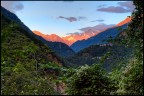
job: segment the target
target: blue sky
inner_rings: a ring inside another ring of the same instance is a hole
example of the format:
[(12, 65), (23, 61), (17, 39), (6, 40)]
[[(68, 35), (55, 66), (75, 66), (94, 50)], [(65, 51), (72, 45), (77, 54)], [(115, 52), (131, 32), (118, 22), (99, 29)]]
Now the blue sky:
[(41, 32), (45, 34), (56, 34), (60, 36), (66, 36), (68, 33), (83, 32), (82, 30), (78, 30), (83, 28), (96, 26), (101, 24), (105, 24), (107, 26), (111, 24), (116, 24), (123, 20), (128, 16), (130, 16), (134, 8), (132, 1), (68, 1), (70, 2), (62, 1), (1, 1), (1, 5), (7, 9), (14, 13), (20, 18), (22, 22), (28, 26), (31, 30), (36, 30)]

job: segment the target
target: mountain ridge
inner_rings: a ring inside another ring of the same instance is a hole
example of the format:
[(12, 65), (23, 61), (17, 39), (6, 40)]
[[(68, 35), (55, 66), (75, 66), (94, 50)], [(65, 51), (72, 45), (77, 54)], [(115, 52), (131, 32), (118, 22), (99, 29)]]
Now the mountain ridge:
[(116, 26), (121, 26), (127, 23), (131, 22), (131, 17), (129, 15), (127, 18), (117, 24)]
[[(63, 37), (61, 37), (55, 34), (52, 34), (48, 35), (44, 34), (41, 32), (34, 30), (33, 29), (33, 33), (38, 34), (36, 35), (42, 36), (45, 40), (55, 42), (61, 42), (67, 44), (69, 46), (73, 46), (71, 45), (78, 41), (82, 40), (86, 40), (92, 37), (97, 35), (102, 32), (105, 32), (103, 31), (110, 29), (108, 28), (113, 28), (124, 25), (125, 24), (130, 22), (131, 21), (131, 17), (129, 16), (114, 26), (106, 28), (100, 31), (101, 30), (92, 29), (90, 28), (81, 33), (76, 32), (78, 33), (72, 33), (67, 36)], [(85, 29), (87, 28), (82, 28)]]
[[(57, 46), (57, 43), (56, 43), (45, 41), (47, 47), (51, 48), (51, 50), (55, 51), (57, 55), (62, 56), (62, 57), (69, 56), (74, 54), (74, 51), (68, 46), (60, 42), (59, 42)], [(12, 13), (6, 9), (1, 6), (1, 11), (7, 18), (13, 22), (16, 22), (18, 24), (25, 30), (30, 34), (32, 34), (28, 36), (32, 38), (35, 37), (43, 42), (45, 40), (43, 40), (38, 37), (39, 36), (35, 34), (23, 23), (22, 22), (14, 13)], [(66, 51), (61, 51), (64, 49), (62, 48), (59, 48), (59, 45), (63, 45), (61, 47), (65, 46), (64, 47), (64, 48)], [(54, 46), (56, 47), (53, 47)], [(55, 49), (52, 49), (53, 48)]]
[(80, 51), (80, 50), (90, 46), (91, 45), (99, 44), (103, 44), (107, 43), (106, 40), (107, 40), (111, 37), (112, 38), (116, 37), (117, 34), (121, 32), (122, 31), (117, 29), (120, 28), (125, 29), (127, 26), (128, 24), (128, 23), (121, 26), (116, 26), (112, 28), (110, 28), (102, 32), (95, 36), (93, 36), (89, 38), (86, 40), (80, 40), (72, 44), (70, 47), (76, 52)]

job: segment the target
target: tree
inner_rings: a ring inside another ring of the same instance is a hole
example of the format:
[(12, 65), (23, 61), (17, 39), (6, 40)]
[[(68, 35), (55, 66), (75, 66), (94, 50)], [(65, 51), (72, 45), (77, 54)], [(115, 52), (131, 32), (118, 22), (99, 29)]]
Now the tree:
[(135, 53), (133, 58), (129, 59), (129, 61), (126, 67), (125, 69), (124, 67), (121, 76), (121, 78), (119, 84), (119, 89), (117, 91), (118, 94), (133, 95), (142, 95), (143, 93), (143, 62), (143, 10), (142, 1), (138, 0), (134, 0), (133, 2), (135, 6), (135, 9), (132, 14), (132, 20), (130, 24), (128, 25), (128, 29), (126, 31), (126, 44), (135, 48)]
[(110, 80), (106, 75), (102, 69), (101, 67), (100, 69), (100, 65), (96, 64), (92, 65), (94, 66), (89, 66), (87, 65), (83, 66), (74, 73), (75, 74), (71, 76), (68, 81), (69, 81), (68, 84), (68, 91), (67, 89), (68, 94), (75, 95), (104, 95), (104, 94), (106, 95), (111, 94), (111, 91), (114, 90), (112, 84)]
[(133, 2), (135, 6), (135, 9), (132, 14), (132, 21), (128, 26), (128, 28), (126, 32), (127, 36), (127, 44), (130, 45), (134, 46), (136, 49), (135, 51), (138, 58), (141, 60), (143, 59), (143, 10), (142, 1), (138, 0), (134, 0)]

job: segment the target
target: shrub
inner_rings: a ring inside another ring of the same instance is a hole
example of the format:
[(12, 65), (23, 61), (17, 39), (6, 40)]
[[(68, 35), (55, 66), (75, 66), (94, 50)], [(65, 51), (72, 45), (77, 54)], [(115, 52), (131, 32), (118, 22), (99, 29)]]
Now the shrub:
[(104, 94), (106, 95), (111, 94), (110, 90), (113, 90), (110, 79), (106, 76), (105, 72), (100, 68), (100, 65), (96, 64), (92, 66), (91, 67), (87, 65), (83, 66), (82, 66), (76, 71), (74, 75), (72, 75), (69, 79), (67, 92), (68, 94), (77, 95), (87, 95), (85, 94), (94, 95), (100, 95)]

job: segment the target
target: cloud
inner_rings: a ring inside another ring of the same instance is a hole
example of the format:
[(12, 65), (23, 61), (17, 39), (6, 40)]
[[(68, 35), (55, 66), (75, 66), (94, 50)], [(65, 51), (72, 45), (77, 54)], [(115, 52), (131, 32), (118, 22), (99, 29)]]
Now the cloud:
[(91, 22), (103, 22), (105, 20), (101, 19), (96, 20), (90, 21)]
[(79, 29), (81, 32), (67, 33), (67, 35), (71, 35), (75, 36), (73, 35), (82, 36), (86, 34), (90, 36), (94, 36), (93, 35), (103, 31), (114, 26), (115, 26), (115, 24), (111, 24), (107, 25), (102, 23), (102, 24), (97, 25), (92, 27), (86, 27)]
[(24, 7), (21, 1), (1, 1), (1, 6), (14, 13), (17, 11), (22, 10)]
[(68, 33), (65, 35), (77, 35), (82, 33), (79, 32), (76, 32), (72, 33)]
[(77, 21), (77, 18), (73, 17), (67, 17), (59, 16), (58, 18), (64, 19), (69, 21), (70, 22)]
[(118, 7), (110, 6), (111, 7), (97, 9), (97, 11), (109, 12), (116, 13), (124, 13), (131, 12), (131, 11), (122, 7)]
[(98, 31), (102, 31), (108, 28), (110, 28), (116, 25), (114, 24), (110, 24), (108, 25), (103, 23), (92, 27), (87, 27), (79, 29), (79, 30), (84, 31), (84, 32), (89, 30)]
[(127, 2), (118, 2), (119, 5), (127, 8), (132, 12), (134, 10), (135, 6), (134, 7), (133, 2), (125, 1)]
[(132, 12), (134, 10), (134, 6), (132, 2), (131, 1), (127, 1), (125, 2), (118, 2), (118, 5), (120, 6), (111, 6), (104, 8), (100, 8), (96, 10), (98, 11), (106, 12), (117, 13), (125, 13)]
[(76, 21), (85, 20), (87, 18), (85, 17), (80, 16), (78, 17), (66, 17), (60, 16), (57, 18), (68, 20), (66, 21), (72, 22)]
[(18, 4), (14, 7), (14, 10), (18, 11), (23, 9), (24, 8), (23, 4), (20, 3)]

